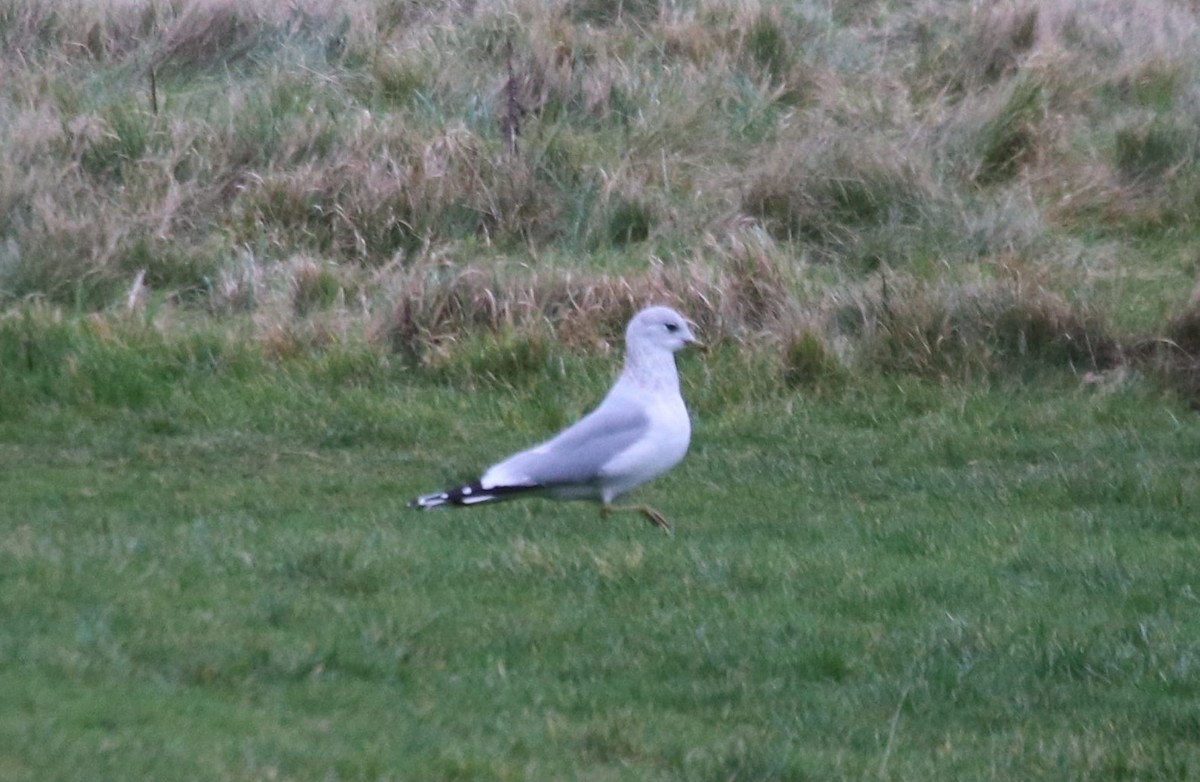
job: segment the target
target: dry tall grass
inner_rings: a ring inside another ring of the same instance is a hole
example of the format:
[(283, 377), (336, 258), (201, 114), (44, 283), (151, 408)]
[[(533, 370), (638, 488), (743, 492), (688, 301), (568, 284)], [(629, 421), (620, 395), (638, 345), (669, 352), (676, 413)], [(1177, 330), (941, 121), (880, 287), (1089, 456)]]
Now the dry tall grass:
[[(302, 332), (305, 320), (335, 319), (420, 357), (434, 356), (468, 333), (549, 325), (562, 337), (586, 344), (609, 338), (633, 306), (663, 299), (687, 308), (716, 339), (763, 340), (804, 361), (814, 338), (840, 359), (942, 374), (952, 366), (996, 367), (1004, 356), (1038, 355), (1074, 366), (1101, 366), (1115, 357), (1113, 326), (1122, 316), (1077, 304), (1124, 272), (1087, 263), (1090, 250), (1142, 265), (1135, 242), (1180, 241), (1200, 212), (1200, 9), (1173, 0), (798, 4), (693, 0), (612, 3), (509, 0), (428, 3), (309, 0), (288, 5), (221, 1), (19, 0), (0, 12), (0, 296), (9, 308), (35, 297), (84, 312), (148, 306), (194, 309), (218, 318), (252, 317), (268, 333)], [(996, 279), (1007, 258), (1038, 271), (1036, 287)], [(889, 279), (888, 319), (882, 318), (882, 279)], [(846, 301), (856, 302), (862, 317), (846, 319)]]

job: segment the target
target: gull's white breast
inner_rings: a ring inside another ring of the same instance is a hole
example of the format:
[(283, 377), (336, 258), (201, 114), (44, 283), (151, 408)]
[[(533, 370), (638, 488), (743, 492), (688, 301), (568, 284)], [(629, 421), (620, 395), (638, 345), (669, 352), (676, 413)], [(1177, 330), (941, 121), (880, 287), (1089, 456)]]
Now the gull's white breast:
[(691, 430), (690, 420), (683, 400), (677, 391), (673, 393), (659, 393), (642, 400), (643, 409), (649, 419), (649, 424), (645, 433), (639, 440), (610, 459), (601, 469), (603, 500), (607, 502), (639, 485), (668, 471), (683, 459), (689, 446)]

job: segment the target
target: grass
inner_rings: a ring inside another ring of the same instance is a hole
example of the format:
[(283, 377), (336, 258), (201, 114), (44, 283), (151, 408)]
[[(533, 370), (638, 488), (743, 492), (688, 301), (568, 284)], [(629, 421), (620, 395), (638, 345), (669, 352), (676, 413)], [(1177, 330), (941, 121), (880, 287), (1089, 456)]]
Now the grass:
[[(0, 95), (5, 119), (0, 125), (0, 299), (10, 306), (33, 296), (90, 312), (113, 306), (137, 279), (162, 300), (224, 308), (223, 280), (251, 265), (263, 275), (285, 274), (296, 255), (339, 268), (341, 282), (378, 310), (407, 273), (446, 266), (487, 272), (501, 257), (540, 268), (542, 258), (567, 259), (589, 272), (594, 258), (616, 257), (624, 269), (642, 272), (651, 261), (718, 270), (728, 259), (709, 253), (751, 230), (772, 235), (784, 256), (821, 263), (840, 287), (870, 286), (880, 270), (904, 271), (935, 285), (948, 268), (964, 277), (980, 276), (979, 264), (1014, 255), (1048, 270), (1059, 289), (1080, 284), (1071, 268), (1081, 239), (1112, 251), (1130, 233), (1149, 245), (1193, 234), (1197, 195), (1194, 83), (1196, 14), (1164, 0), (1102, 8), (1072, 0), (982, 8), (958, 1), (911, 9), (871, 1), (835, 11), (819, 4), (741, 6), (713, 0), (678, 3), (566, 3), (549, 10), (534, 0), (512, 0), (470, 6), (308, 2), (289, 11), (226, 1), (147, 7), (90, 0), (62, 8), (32, 0), (9, 8), (0, 19), (11, 75)], [(1191, 288), (1193, 274), (1172, 281)]]
[[(77, 359), (76, 384), (45, 383), (26, 362), (5, 376), (15, 394), (0, 425), (0, 571), (3, 575), (0, 686), (7, 708), (0, 720), (0, 765), (6, 778), (646, 778), (657, 779), (944, 778), (1188, 778), (1196, 773), (1197, 616), (1194, 588), (1197, 420), (1144, 378), (1101, 389), (1052, 372), (1032, 382), (951, 384), (901, 377), (802, 386), (800, 393), (768, 378), (746, 388), (755, 359), (727, 349), (682, 359), (686, 391), (697, 422), (693, 452), (676, 472), (639, 493), (676, 520), (677, 535), (667, 538), (632, 517), (602, 522), (590, 506), (533, 502), (425, 515), (404, 508), (410, 496), (456, 478), (569, 420), (595, 401), (608, 379), (608, 361), (551, 351), (515, 375), (464, 368), (451, 387), (370, 352), (271, 360), (193, 335), (181, 344), (58, 334)], [(31, 351), (47, 352), (54, 332), (32, 331)]]
[[(1197, 776), (1195, 530), (1200, 300), (1197, 295), (1199, 12), (1173, 0), (970, 3), (483, 0), (479, 2), (150, 3), (24, 0), (0, 8), (0, 649), (0, 779), (845, 779), (1185, 779)], [(674, 303), (693, 317), (714, 352), (682, 363), (697, 437), (681, 469), (640, 493), (677, 522), (674, 539), (586, 507), (531, 503), (432, 515), (410, 514), (403, 503), (564, 425), (596, 402), (610, 378), (626, 318), (644, 302)]]

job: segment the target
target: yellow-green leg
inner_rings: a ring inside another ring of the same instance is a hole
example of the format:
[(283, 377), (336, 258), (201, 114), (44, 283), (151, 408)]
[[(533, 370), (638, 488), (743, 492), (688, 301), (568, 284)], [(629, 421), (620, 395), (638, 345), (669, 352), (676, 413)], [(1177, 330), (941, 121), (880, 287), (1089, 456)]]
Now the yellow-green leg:
[(651, 524), (662, 529), (670, 534), (672, 530), (670, 522), (658, 511), (648, 506), (642, 505), (618, 505), (602, 504), (601, 509), (601, 516), (605, 518), (613, 513), (622, 512), (638, 512)]

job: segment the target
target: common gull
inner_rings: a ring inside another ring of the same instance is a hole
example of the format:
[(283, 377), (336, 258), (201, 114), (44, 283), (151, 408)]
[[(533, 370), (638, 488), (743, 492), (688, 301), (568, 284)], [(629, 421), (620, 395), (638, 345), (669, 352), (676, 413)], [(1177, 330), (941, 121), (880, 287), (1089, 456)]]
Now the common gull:
[(697, 342), (685, 317), (665, 306), (653, 306), (639, 311), (628, 324), (625, 335), (626, 351), (624, 369), (598, 408), (547, 441), (517, 453), (489, 467), (478, 480), (412, 500), (409, 507), (430, 509), (445, 505), (468, 506), (525, 496), (539, 496), (562, 500), (592, 500), (600, 503), (602, 517), (617, 511), (639, 512), (651, 523), (669, 532), (670, 524), (660, 512), (645, 505), (614, 506), (614, 499), (673, 468), (684, 456), (690, 443), (691, 425), (681, 392), (674, 354), (686, 346)]

